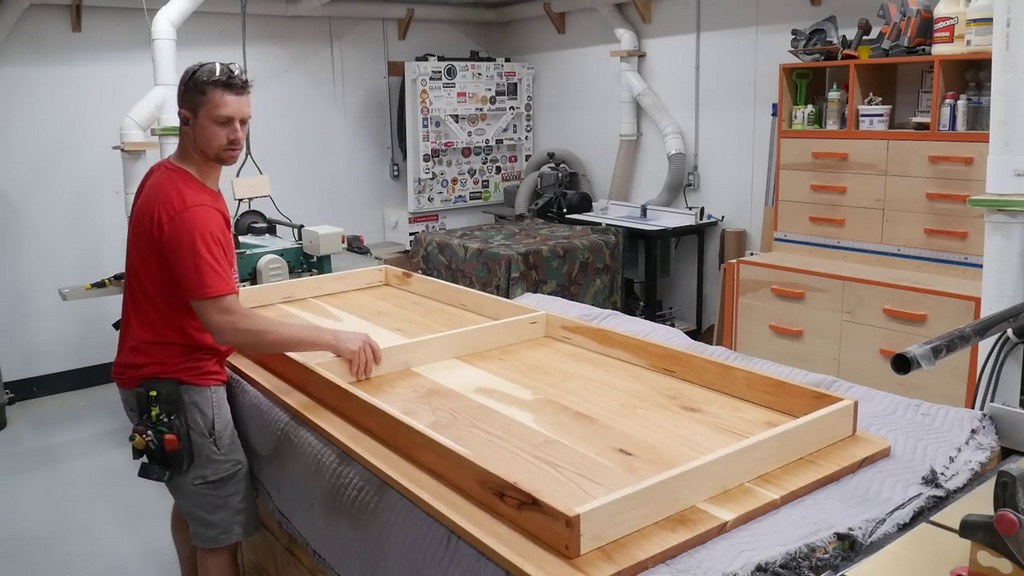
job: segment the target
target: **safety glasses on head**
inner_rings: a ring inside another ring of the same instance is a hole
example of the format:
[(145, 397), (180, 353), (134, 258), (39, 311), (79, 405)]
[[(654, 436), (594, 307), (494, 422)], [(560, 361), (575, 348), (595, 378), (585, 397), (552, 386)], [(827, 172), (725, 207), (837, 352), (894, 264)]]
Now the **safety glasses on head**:
[(240, 65), (236, 63), (232, 63), (212, 62), (205, 62), (195, 67), (189, 75), (182, 83), (182, 89), (186, 86), (195, 78), (199, 75), (200, 71), (204, 71), (203, 78), (207, 80), (211, 80), (219, 78), (236, 77), (245, 77), (244, 71)]

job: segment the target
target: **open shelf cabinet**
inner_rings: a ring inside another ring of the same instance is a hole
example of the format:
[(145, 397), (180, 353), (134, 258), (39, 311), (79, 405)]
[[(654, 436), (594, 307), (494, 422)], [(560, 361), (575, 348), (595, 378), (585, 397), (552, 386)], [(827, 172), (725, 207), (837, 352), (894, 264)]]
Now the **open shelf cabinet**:
[[(989, 142), (988, 131), (938, 131), (939, 111), (945, 92), (964, 93), (969, 85), (964, 74), (970, 70), (991, 70), (991, 53), (940, 56), (926, 56), (784, 64), (780, 68), (780, 96), (779, 125), (781, 138), (901, 140), (964, 142)], [(812, 76), (807, 84), (805, 104), (816, 104), (819, 110), (818, 125), (823, 126), (827, 92), (835, 83), (848, 89), (847, 116), (846, 126), (839, 130), (812, 129), (792, 130), (790, 124), (798, 90), (794, 74), (798, 71), (805, 71)], [(890, 130), (860, 130), (858, 124), (858, 107), (870, 93), (881, 97), (884, 104), (893, 105)], [(928, 129), (914, 129), (909, 118), (917, 115), (922, 77), (930, 70), (930, 123)]]

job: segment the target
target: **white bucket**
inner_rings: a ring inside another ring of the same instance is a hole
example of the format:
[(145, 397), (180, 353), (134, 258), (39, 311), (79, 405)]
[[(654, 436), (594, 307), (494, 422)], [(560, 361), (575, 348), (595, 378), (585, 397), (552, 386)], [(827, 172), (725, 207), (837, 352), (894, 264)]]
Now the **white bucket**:
[(863, 105), (859, 105), (858, 110), (859, 130), (888, 130), (890, 126), (890, 121), (892, 109), (892, 105), (881, 105), (875, 106)]

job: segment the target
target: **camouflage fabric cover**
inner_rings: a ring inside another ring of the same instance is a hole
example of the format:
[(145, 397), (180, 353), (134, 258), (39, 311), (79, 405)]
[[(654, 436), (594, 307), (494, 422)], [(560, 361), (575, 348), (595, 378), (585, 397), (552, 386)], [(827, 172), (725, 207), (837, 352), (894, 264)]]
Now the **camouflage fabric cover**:
[(529, 293), (551, 295), (601, 308), (621, 310), (624, 235), (619, 228), (565, 225), (538, 220), (494, 223), (451, 230), (421, 233), (414, 237), (409, 255), (412, 269), (428, 276), (510, 299)]

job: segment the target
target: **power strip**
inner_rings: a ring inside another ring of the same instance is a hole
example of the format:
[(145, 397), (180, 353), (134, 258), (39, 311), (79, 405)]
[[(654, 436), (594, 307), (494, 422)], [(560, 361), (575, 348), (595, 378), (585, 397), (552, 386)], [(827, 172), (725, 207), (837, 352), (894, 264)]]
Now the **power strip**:
[(862, 253), (957, 265), (975, 268), (982, 268), (983, 258), (979, 256), (945, 252), (899, 246), (893, 246), (857, 241), (843, 240), (782, 232), (774, 232), (774, 241), (786, 243), (852, 251)]

